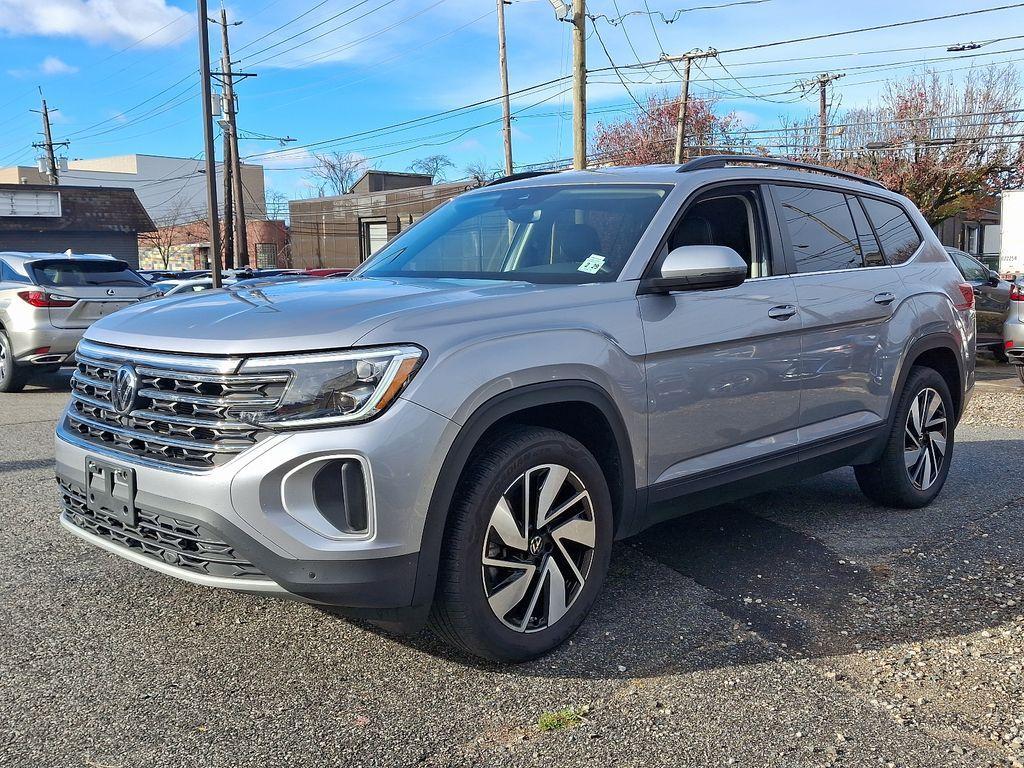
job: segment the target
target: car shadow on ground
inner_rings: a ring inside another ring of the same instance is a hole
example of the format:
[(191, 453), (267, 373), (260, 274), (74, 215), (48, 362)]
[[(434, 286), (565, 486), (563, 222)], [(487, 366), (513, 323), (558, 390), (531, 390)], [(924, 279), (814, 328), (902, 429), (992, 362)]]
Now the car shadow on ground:
[[(995, 456), (1014, 457), (1022, 443), (1010, 440), (961, 442), (950, 480), (934, 506), (921, 510), (894, 510), (872, 506), (860, 493), (849, 469), (663, 523), (617, 546), (607, 584), (594, 610), (572, 641), (548, 656), (516, 668), (526, 675), (596, 678), (636, 678), (756, 663), (784, 657), (824, 657), (967, 634), (1010, 621), (1024, 612), (1024, 580), (1019, 576), (1024, 557), (1024, 495), (1008, 477), (979, 497), (969, 467), (984, 466)], [(498, 668), (454, 652), (426, 633), (397, 640), (429, 653), (483, 669)], [(961, 501), (964, 497), (981, 503), (971, 509)]]
[(39, 393), (66, 392), (70, 392), (70, 380), (74, 370), (73, 368), (63, 368), (56, 372), (33, 375), (24, 389), (25, 394)]

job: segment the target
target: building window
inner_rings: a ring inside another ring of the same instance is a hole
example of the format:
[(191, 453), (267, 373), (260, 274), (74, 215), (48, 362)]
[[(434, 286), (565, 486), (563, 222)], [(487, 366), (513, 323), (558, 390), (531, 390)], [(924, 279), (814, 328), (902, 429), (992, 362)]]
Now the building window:
[(388, 240), (387, 220), (361, 220), (362, 259), (365, 260), (374, 254), (386, 244)]
[(972, 223), (964, 224), (964, 234), (963, 238), (964, 246), (963, 250), (973, 255), (978, 255), (980, 252), (980, 227), (976, 224)]
[(271, 268), (276, 267), (278, 251), (276, 243), (257, 243), (256, 248), (257, 268)]

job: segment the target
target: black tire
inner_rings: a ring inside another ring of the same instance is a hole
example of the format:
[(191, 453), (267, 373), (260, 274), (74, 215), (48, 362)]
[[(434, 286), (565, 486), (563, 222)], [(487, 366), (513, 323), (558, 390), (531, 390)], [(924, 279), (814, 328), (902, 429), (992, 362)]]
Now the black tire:
[[(936, 370), (925, 367), (914, 367), (909, 374), (898, 402), (890, 433), (881, 457), (873, 463), (855, 467), (856, 479), (863, 493), (872, 501), (883, 506), (909, 509), (920, 508), (929, 504), (940, 492), (947, 478), (954, 447), (954, 426), (956, 419), (952, 399), (947, 383)], [(913, 444), (911, 412), (929, 392), (938, 393), (945, 420), (944, 431), (924, 429), (928, 436), (919, 441), (920, 449)], [(938, 462), (933, 458), (938, 455), (939, 438), (944, 436), (944, 447)], [(930, 476), (937, 463), (938, 468), (932, 480), (925, 486), (924, 478)], [(907, 462), (916, 457), (917, 461), (909, 467)], [(921, 478), (916, 481), (912, 474)]]
[(1009, 360), (1008, 356), (1003, 346), (1001, 345), (993, 347), (993, 356), (996, 362), (1003, 364), (1007, 364)]
[[(430, 619), (431, 629), (448, 643), (471, 654), (494, 661), (521, 662), (543, 655), (567, 640), (584, 620), (600, 591), (608, 570), (613, 540), (613, 511), (607, 483), (598, 461), (580, 442), (563, 433), (546, 428), (512, 427), (473, 453), (459, 482), (449, 514), (439, 565), (438, 583)], [(524, 536), (524, 514), (535, 523), (544, 521), (540, 497), (549, 479), (560, 488), (557, 502), (549, 505), (551, 509), (567, 507), (564, 514)], [(506, 503), (516, 520), (516, 530), (524, 546), (506, 547), (493, 524), (500, 503)], [(523, 597), (499, 617), (488, 601), (513, 584), (525, 584)], [(593, 548), (559, 539), (566, 521), (584, 525), (594, 542)], [(489, 558), (533, 563), (533, 571), (491, 568), (484, 564), (485, 550)], [(535, 487), (536, 503), (519, 504), (531, 482)], [(590, 497), (570, 507), (566, 500), (581, 496), (580, 486)], [(548, 618), (564, 604), (569, 607), (548, 626)], [(583, 560), (571, 566), (565, 560), (581, 552)], [(551, 584), (568, 573), (561, 590)], [(584, 577), (581, 584), (572, 574), (572, 566)], [(559, 481), (563, 468), (570, 474)], [(541, 597), (533, 602), (534, 589)], [(558, 569), (558, 575), (546, 569)]]
[(13, 393), (21, 391), (27, 382), (26, 371), (15, 362), (12, 348), (9, 339), (4, 331), (0, 331), (0, 393)]

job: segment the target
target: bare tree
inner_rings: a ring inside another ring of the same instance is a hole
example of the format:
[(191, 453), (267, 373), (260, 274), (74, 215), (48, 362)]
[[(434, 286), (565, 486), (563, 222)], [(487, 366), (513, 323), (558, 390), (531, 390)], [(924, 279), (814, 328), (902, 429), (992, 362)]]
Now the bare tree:
[(209, 226), (205, 220), (197, 220), (198, 213), (183, 197), (173, 205), (167, 215), (163, 216), (157, 224), (157, 229), (151, 232), (139, 233), (138, 237), (140, 245), (145, 250), (155, 250), (160, 258), (164, 269), (169, 269), (170, 261), (176, 246), (209, 239)]
[(408, 168), (412, 172), (430, 175), (434, 182), (444, 181), (445, 177), (444, 173), (446, 168), (454, 168), (455, 165), (451, 158), (443, 154), (435, 154), (413, 161)]
[(288, 196), (279, 190), (267, 189), (265, 195), (265, 205), (268, 218), (273, 219), (285, 219), (289, 213)]
[(487, 183), (498, 177), (500, 171), (488, 168), (486, 164), (482, 159), (468, 164), (464, 167), (463, 172), (478, 185), (482, 185)]
[(355, 153), (331, 152), (333, 153), (313, 153), (316, 163), (310, 171), (311, 181), (318, 188), (320, 195), (340, 195), (349, 193), (353, 185), (368, 167), (368, 163), (364, 157)]
[[(848, 110), (836, 115), (829, 147), (829, 165), (873, 177), (910, 198), (932, 225), (956, 214), (975, 210), (983, 199), (1007, 188), (1018, 188), (1024, 181), (1024, 149), (1021, 144), (1018, 113), (1023, 103), (1020, 77), (1014, 65), (975, 68), (959, 79), (945, 79), (928, 70), (888, 83), (876, 104)], [(813, 159), (816, 153), (817, 123), (816, 116), (791, 124), (785, 154), (803, 159)]]

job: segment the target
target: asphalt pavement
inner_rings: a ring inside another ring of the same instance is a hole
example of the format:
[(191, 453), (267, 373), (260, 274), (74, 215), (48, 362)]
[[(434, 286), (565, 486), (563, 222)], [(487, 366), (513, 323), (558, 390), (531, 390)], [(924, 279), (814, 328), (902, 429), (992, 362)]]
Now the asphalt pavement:
[(52, 427), (67, 397), (66, 376), (55, 376), (0, 403), (0, 766), (125, 768), (139, 766), (557, 766), (1021, 766), (1024, 756), (1024, 423), (987, 399), (1000, 397), (1020, 412), (1024, 388), (987, 387), (977, 393), (970, 418), (958, 429), (954, 463), (946, 488), (933, 507), (909, 513), (872, 507), (859, 493), (849, 469), (665, 524), (617, 547), (609, 580), (594, 612), (570, 644), (533, 664), (502, 668), (458, 656), (427, 636), (399, 639), (304, 604), (220, 592), (185, 584), (89, 547), (60, 530), (52, 457)]

